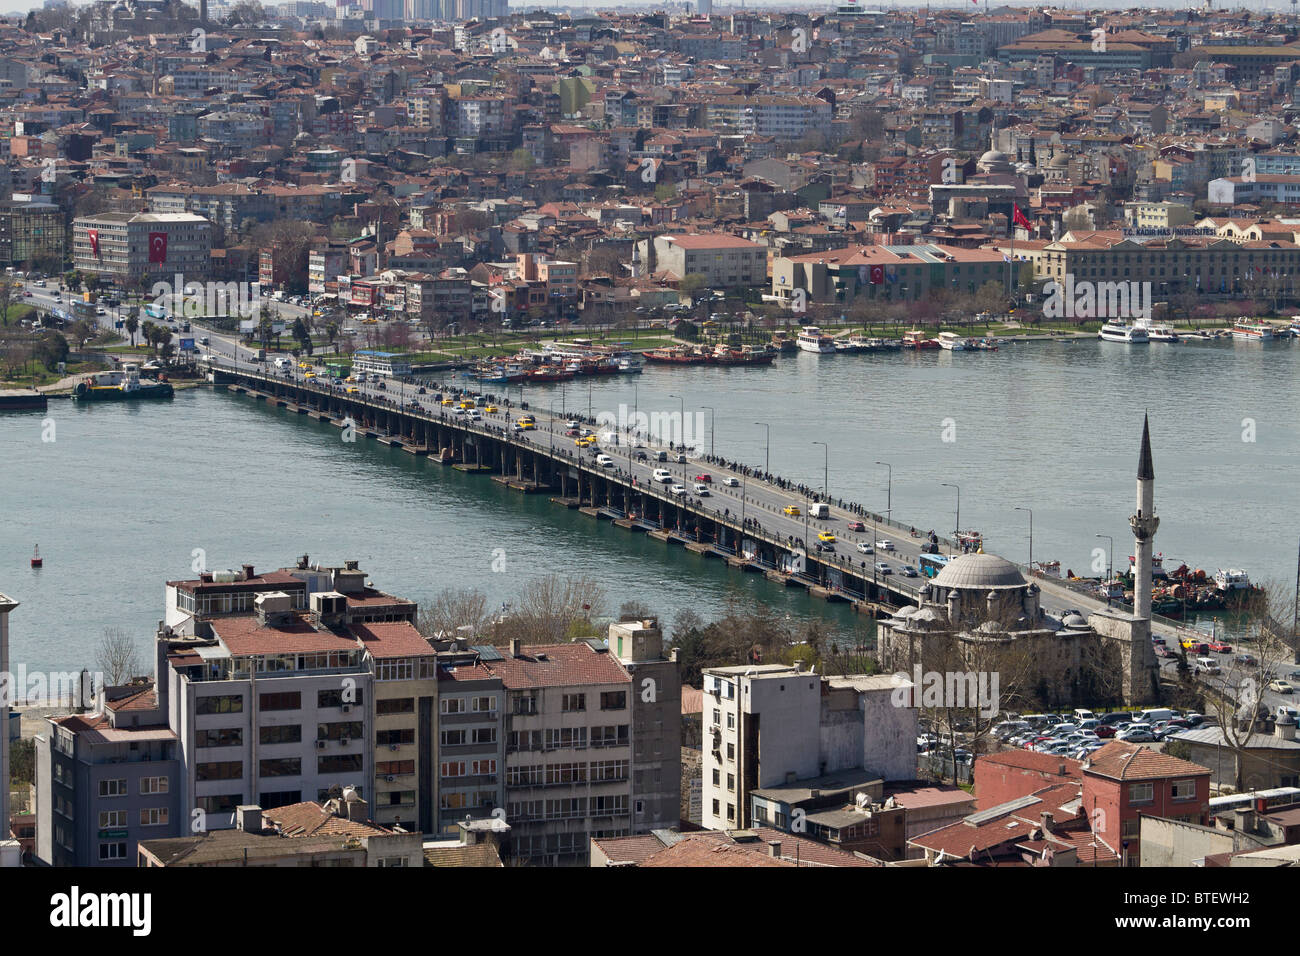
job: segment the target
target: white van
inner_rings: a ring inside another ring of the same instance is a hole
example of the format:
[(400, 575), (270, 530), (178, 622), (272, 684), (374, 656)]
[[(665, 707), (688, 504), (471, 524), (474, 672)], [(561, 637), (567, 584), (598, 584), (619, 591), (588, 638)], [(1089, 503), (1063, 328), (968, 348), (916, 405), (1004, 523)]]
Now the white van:
[(829, 517), (829, 505), (825, 503), (815, 503), (810, 506), (810, 517), (815, 518), (824, 519)]
[(1073, 710), (1072, 715), (1080, 721), (1095, 719), (1094, 713), (1087, 709), (1080, 708)]
[(653, 479), (657, 482), (669, 483), (673, 481), (673, 477), (671, 473), (664, 469), (655, 469), (653, 473)]
[(606, 454), (602, 454), (597, 456), (595, 460), (597, 465), (604, 468), (609, 468), (614, 467), (614, 461), (612, 457)]
[(1197, 657), (1196, 664), (1196, 671), (1201, 673), (1218, 674), (1222, 672), (1219, 664), (1213, 657)]
[(1151, 724), (1161, 720), (1168, 720), (1174, 718), (1174, 710), (1166, 708), (1154, 708), (1141, 711), (1136, 722)]
[(291, 363), (289, 358), (281, 356), (275, 359), (275, 366), (280, 369), (287, 368), (289, 367)]

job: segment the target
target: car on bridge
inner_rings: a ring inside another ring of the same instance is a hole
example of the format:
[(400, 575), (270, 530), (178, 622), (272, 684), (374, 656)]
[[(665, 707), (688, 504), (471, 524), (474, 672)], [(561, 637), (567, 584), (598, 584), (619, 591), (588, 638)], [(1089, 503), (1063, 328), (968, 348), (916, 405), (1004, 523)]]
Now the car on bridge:
[(519, 430), (535, 430), (536, 426), (534, 422), (521, 419), (515, 423), (515, 427)]
[(686, 490), (681, 484), (673, 484), (670, 489), (670, 493), (675, 496), (686, 496)]
[(346, 394), (358, 394), (360, 390), (357, 386), (348, 386), (346, 389)]
[(886, 551), (894, 551), (894, 546), (891, 540), (883, 539), (877, 543), (877, 547), (881, 550)]
[(494, 405), (490, 404), (484, 407), (483, 411), (487, 413), (494, 413), (498, 412), (498, 407)]
[(712, 479), (711, 475), (705, 474), (697, 474), (694, 479), (696, 482), (703, 483), (712, 483), (713, 479)]
[(1294, 693), (1294, 686), (1285, 680), (1273, 680), (1268, 685), (1268, 690), (1285, 695), (1289, 695)]
[(706, 484), (697, 482), (694, 486), (694, 490), (695, 494), (701, 497), (707, 497), (711, 496), (708, 486)]
[(884, 575), (892, 574), (893, 570), (891, 566), (885, 562), (877, 562), (875, 565), (875, 569), (879, 574)]
[(905, 577), (913, 578), (918, 576), (916, 569), (910, 566), (904, 566), (901, 573)]
[(566, 436), (575, 438), (582, 437), (581, 432), (576, 428), (569, 428), (565, 431)]
[(862, 532), (866, 530), (864, 523), (860, 521), (850, 521), (847, 525), (848, 530), (856, 532)]
[(837, 541), (836, 535), (827, 531), (823, 531), (818, 534), (819, 541), (826, 543), (833, 543)]
[(449, 398), (445, 398), (440, 401), (440, 405), (445, 407), (449, 406), (453, 406), (455, 403), (454, 399)]
[(655, 469), (653, 472), (653, 480), (662, 483), (671, 483), (673, 480), (672, 474), (668, 471), (664, 469)]
[(857, 551), (863, 554), (873, 554), (874, 552), (872, 545), (865, 542), (861, 542), (857, 544)]
[(575, 439), (575, 445), (582, 448), (590, 447), (596, 444), (596, 440), (594, 436), (583, 436)]
[(799, 507), (794, 505), (783, 507), (783, 513), (790, 516), (800, 516), (802, 513)]
[(723, 478), (723, 484), (729, 487), (736, 487), (740, 485), (739, 480), (734, 477), (728, 476)]

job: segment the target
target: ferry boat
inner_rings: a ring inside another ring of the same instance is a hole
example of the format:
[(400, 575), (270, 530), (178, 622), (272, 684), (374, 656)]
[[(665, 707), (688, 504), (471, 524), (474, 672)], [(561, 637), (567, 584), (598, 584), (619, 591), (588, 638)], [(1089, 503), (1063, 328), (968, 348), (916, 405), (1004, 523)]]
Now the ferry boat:
[(939, 346), (944, 349), (950, 351), (966, 351), (966, 340), (954, 332), (939, 332), (938, 339)]
[(1121, 320), (1113, 320), (1104, 323), (1098, 333), (1100, 340), (1133, 344), (1147, 344), (1150, 340), (1147, 328), (1142, 325), (1131, 325)]
[(1274, 329), (1270, 324), (1252, 321), (1245, 318), (1239, 318), (1233, 326), (1232, 333), (1233, 339), (1247, 341), (1271, 341), (1274, 337)]
[(820, 328), (815, 326), (804, 326), (797, 337), (797, 345), (801, 350), (818, 353), (832, 353), (836, 351), (835, 343), (831, 336), (823, 334)]
[(925, 338), (924, 332), (917, 329), (905, 331), (901, 344), (901, 348), (932, 349), (941, 348), (938, 340)]
[(1248, 574), (1244, 570), (1231, 568), (1226, 570), (1222, 569), (1217, 570), (1214, 579), (1217, 589), (1224, 592), (1250, 590), (1251, 586)]
[(1293, 337), (1300, 337), (1300, 315), (1292, 315), (1290, 325), (1289, 323), (1288, 330)]
[(173, 386), (167, 382), (155, 382), (141, 381), (137, 363), (127, 363), (119, 371), (97, 372), (89, 376), (75, 387), (73, 397), (80, 401), (111, 401), (166, 398), (172, 398), (174, 394)]
[(1172, 343), (1176, 343), (1180, 341), (1180, 336), (1171, 326), (1164, 324), (1144, 324), (1150, 342)]

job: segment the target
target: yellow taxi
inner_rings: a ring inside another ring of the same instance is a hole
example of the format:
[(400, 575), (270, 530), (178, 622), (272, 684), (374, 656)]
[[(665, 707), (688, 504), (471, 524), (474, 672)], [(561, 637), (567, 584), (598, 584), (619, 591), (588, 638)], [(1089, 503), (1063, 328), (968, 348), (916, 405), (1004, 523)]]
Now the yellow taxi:
[(823, 531), (818, 534), (818, 540), (824, 543), (835, 543), (837, 540), (836, 535), (830, 532)]
[(575, 444), (579, 447), (589, 447), (595, 444), (596, 440), (595, 436), (583, 436), (575, 439)]
[(312, 371), (307, 371), (304, 376), (304, 379), (307, 380), (313, 379), (317, 377), (316, 373)]
[(460, 402), (460, 408), (466, 410), (473, 409), (476, 407), (474, 401), (470, 400), (465, 400)]
[(487, 413), (496, 413), (498, 410), (497, 406), (489, 404), (484, 407), (483, 411)]
[(311, 364), (304, 362), (298, 362), (298, 368), (302, 370), (308, 370), (312, 368)]
[(536, 428), (535, 422), (528, 419), (521, 419), (516, 422), (517, 427), (521, 430), (532, 430)]
[(356, 378), (352, 375), (348, 375), (344, 380), (345, 383), (352, 383), (356, 382)]
[(455, 404), (453, 399), (448, 398), (446, 399), (442, 399), (440, 403), (443, 406), (451, 406)]
[(355, 386), (350, 386), (346, 388), (346, 394), (358, 394), (360, 390)]
[(801, 516), (801, 510), (798, 506), (790, 505), (792, 506), (787, 506), (783, 509), (783, 513), (790, 516)]

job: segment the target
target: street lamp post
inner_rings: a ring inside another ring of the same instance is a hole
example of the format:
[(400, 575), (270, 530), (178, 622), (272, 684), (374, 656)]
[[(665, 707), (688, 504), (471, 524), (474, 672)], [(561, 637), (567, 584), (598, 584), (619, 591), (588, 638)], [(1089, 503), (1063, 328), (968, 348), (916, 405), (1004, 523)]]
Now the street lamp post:
[(888, 468), (887, 485), (887, 512), (892, 511), (892, 465), (886, 462), (876, 460), (875, 464), (879, 465), (883, 465)]
[(715, 409), (710, 406), (700, 406), (710, 412), (710, 458), (714, 457), (715, 444), (714, 439), (715, 432), (714, 428), (715, 416)]
[(1030, 573), (1033, 574), (1032, 547), (1033, 523), (1033, 516), (1032, 509), (1025, 507), (1016, 506), (1013, 510), (1020, 511), (1026, 511), (1029, 515), (1029, 565)]
[[(679, 398), (680, 406), (679, 433), (678, 437), (682, 439), (679, 443), (679, 454), (685, 455), (681, 448), (684, 448), (685, 426), (684, 397), (676, 395), (670, 394), (666, 397), (675, 397)], [(683, 461), (683, 484), (685, 484), (688, 465)]]
[(1110, 548), (1108, 567), (1105, 584), (1106, 586), (1106, 594), (1107, 606), (1110, 606), (1110, 584), (1113, 573), (1113, 536), (1098, 533), (1095, 536), (1099, 538), (1104, 538), (1108, 540)]
[(770, 473), (770, 424), (761, 422), (755, 422), (754, 425), (761, 425), (766, 428), (765, 451), (765, 474)]
[(953, 483), (942, 483), (942, 486), (949, 487), (953, 487), (956, 491), (956, 523), (955, 536), (958, 537), (958, 544), (960, 547), (960, 490), (959, 486)]
[(824, 478), (823, 495), (829, 502), (828, 477), (828, 468), (829, 448), (827, 443), (823, 441), (813, 441), (813, 445), (821, 445), (824, 449)]

